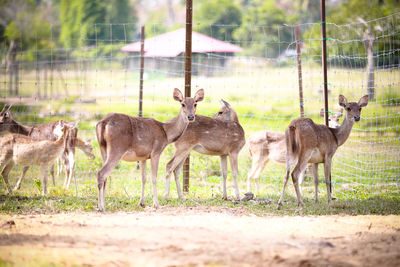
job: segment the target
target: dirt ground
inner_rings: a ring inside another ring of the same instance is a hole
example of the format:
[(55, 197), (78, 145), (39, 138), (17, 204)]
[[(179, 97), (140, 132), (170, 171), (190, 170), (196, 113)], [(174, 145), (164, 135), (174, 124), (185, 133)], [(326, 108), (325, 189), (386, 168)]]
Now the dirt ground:
[(271, 216), (257, 217), (239, 209), (205, 207), (203, 208), (164, 208), (157, 210), (147, 209), (143, 212), (123, 213), (66, 213), (47, 215), (0, 215), (0, 266), (9, 263), (21, 266), (54, 265), (121, 266), (186, 266), (190, 265), (211, 266), (400, 266), (400, 216), (350, 216), (346, 215), (324, 216)]

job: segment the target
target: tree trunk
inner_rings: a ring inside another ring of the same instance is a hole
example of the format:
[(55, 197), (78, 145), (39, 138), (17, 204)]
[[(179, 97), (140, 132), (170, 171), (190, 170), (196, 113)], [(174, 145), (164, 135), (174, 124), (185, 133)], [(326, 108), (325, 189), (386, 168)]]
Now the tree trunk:
[(366, 69), (367, 75), (367, 93), (369, 96), (369, 100), (374, 100), (375, 96), (374, 77), (374, 53), (373, 49), (374, 41), (374, 37), (371, 29), (369, 27), (364, 34), (364, 43), (367, 53), (367, 71)]

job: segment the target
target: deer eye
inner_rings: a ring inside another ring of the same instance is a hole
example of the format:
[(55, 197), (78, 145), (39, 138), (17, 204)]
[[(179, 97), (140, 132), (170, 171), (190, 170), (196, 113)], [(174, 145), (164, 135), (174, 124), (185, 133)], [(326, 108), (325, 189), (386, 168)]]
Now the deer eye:
[(195, 102), (194, 107), (197, 107), (197, 103), (196, 104)]
[(349, 107), (346, 108), (347, 111), (351, 111), (351, 108)]
[(182, 103), (182, 107), (185, 107), (185, 105), (186, 104)]
[(222, 115), (224, 113), (221, 111), (217, 113), (220, 115)]

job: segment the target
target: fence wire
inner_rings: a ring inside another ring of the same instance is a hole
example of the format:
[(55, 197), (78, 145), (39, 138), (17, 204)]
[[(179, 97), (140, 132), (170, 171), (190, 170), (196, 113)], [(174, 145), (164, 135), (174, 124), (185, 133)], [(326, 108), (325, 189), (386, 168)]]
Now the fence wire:
[[(2, 65), (0, 71), (0, 94), (4, 103), (14, 103), (14, 118), (27, 125), (31, 125), (61, 119), (81, 121), (79, 135), (82, 139), (94, 138), (94, 124), (110, 112), (120, 112), (138, 116), (140, 58), (139, 53), (121, 52), (121, 47), (140, 40), (140, 36), (132, 30), (141, 28), (128, 23), (124, 24), (104, 24), (84, 25), (96, 32), (104, 31), (109, 33), (105, 39), (79, 37), (70, 41), (71, 47), (62, 47), (58, 45), (60, 25), (53, 25), (44, 39), (37, 38), (35, 47), (24, 50), (20, 47), (13, 53), (17, 60)], [(362, 111), (362, 121), (355, 124), (347, 142), (341, 146), (334, 157), (332, 179), (335, 191), (340, 196), (352, 196), (360, 191), (369, 196), (398, 194), (400, 183), (400, 72), (399, 68), (400, 48), (400, 13), (363, 23), (340, 25), (327, 23), (329, 105), (331, 113), (338, 111), (338, 94), (344, 94), (349, 101), (357, 101), (365, 94), (374, 92), (374, 97)], [(247, 137), (262, 130), (284, 131), (290, 121), (300, 115), (299, 105), (295, 25), (283, 25), (279, 27), (264, 25), (241, 25), (241, 29), (246, 28), (250, 38), (222, 40), (244, 48), (242, 53), (206, 52), (193, 53), (192, 93), (201, 88), (205, 88), (206, 100), (198, 106), (198, 114), (210, 116), (218, 111), (220, 98), (228, 101), (236, 110)], [(143, 113), (145, 117), (153, 117), (164, 122), (177, 114), (179, 106), (172, 98), (173, 87), (184, 89), (184, 54), (173, 57), (145, 57)], [(321, 44), (320, 23), (301, 24), (301, 50), (305, 116), (313, 118), (317, 123), (324, 123), (319, 115), (323, 104), (323, 86), (320, 50)], [(192, 153), (191, 178), (207, 180), (219, 175), (219, 158)], [(269, 163), (261, 176), (261, 184), (281, 183), (284, 173), (284, 167), (278, 164)], [(88, 159), (85, 164), (77, 163), (76, 175), (83, 181), (95, 178), (95, 168), (102, 166), (100, 158), (88, 171)], [(246, 145), (240, 155), (240, 179), (244, 182), (252, 161)], [(237, 30), (239, 25), (197, 25), (193, 29), (209, 27), (210, 36), (224, 28)], [(158, 176), (163, 177), (166, 162), (173, 155), (174, 147), (169, 145), (163, 155)], [(152, 25), (146, 25), (146, 36), (155, 36)], [(55, 45), (48, 49), (39, 45), (45, 40)], [(121, 165), (119, 172), (130, 172), (129, 165)], [(172, 49), (176, 45), (172, 42), (159, 44)], [(3, 52), (2, 58), (11, 57)], [(120, 35), (113, 37), (113, 33), (118, 31)], [(81, 159), (86, 157), (82, 154), (77, 154)], [(98, 150), (97, 144), (93, 140), (94, 147)]]

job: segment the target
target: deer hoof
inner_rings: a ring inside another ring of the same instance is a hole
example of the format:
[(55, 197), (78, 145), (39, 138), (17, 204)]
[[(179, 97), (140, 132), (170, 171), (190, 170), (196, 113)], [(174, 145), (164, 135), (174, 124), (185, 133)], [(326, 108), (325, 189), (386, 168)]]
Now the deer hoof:
[(139, 202), (139, 206), (143, 208), (145, 207), (145, 204), (141, 202), (140, 204)]

